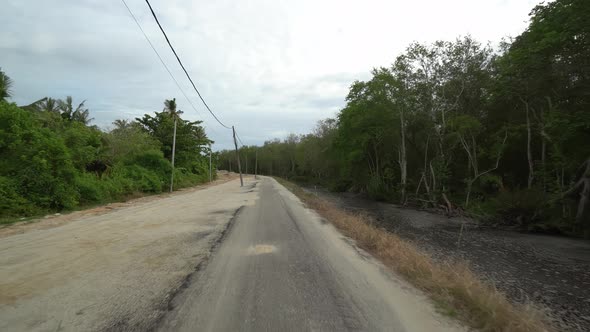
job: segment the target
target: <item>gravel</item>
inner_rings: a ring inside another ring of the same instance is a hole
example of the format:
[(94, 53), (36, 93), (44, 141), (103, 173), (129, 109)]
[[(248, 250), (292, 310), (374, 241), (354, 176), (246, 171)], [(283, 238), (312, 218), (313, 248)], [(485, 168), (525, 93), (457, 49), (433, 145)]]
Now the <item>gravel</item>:
[(331, 193), (314, 188), (308, 190), (335, 203), (345, 209), (366, 213), (373, 217), (380, 226), (399, 235), (404, 239), (411, 240), (438, 260), (465, 260), (480, 277), (489, 281), (514, 301), (521, 303), (531, 303), (548, 312), (560, 330), (579, 331), (590, 331), (590, 242), (584, 240), (562, 237), (521, 233), (480, 227), (475, 221), (465, 218), (450, 218), (430, 212), (404, 208), (391, 204), (372, 201), (350, 193)]

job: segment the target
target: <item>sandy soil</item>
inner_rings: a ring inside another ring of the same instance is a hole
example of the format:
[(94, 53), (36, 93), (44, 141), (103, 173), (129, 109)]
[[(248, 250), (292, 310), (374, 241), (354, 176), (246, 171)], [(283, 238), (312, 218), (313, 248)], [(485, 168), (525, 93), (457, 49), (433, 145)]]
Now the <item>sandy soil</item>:
[(205, 189), (211, 186), (217, 185), (239, 178), (239, 174), (222, 171), (218, 171), (218, 179), (210, 183), (188, 188), (181, 189), (172, 193), (164, 193), (156, 195), (145, 196), (128, 200), (124, 202), (117, 202), (63, 214), (59, 213), (47, 215), (41, 218), (37, 218), (13, 224), (3, 225), (0, 226), (0, 238), (16, 234), (24, 233), (33, 230), (41, 230), (60, 226), (83, 217), (100, 215), (131, 206), (156, 200), (166, 197), (174, 196)]
[(257, 194), (239, 186), (239, 179), (217, 185), (187, 190), (170, 195), (151, 196), (125, 203), (119, 203), (30, 223), (15, 225), (0, 229), (0, 331), (84, 331), (107, 330), (147, 330), (166, 312), (171, 298), (190, 274), (208, 257), (211, 247), (219, 240), (235, 212), (242, 206), (254, 204)]

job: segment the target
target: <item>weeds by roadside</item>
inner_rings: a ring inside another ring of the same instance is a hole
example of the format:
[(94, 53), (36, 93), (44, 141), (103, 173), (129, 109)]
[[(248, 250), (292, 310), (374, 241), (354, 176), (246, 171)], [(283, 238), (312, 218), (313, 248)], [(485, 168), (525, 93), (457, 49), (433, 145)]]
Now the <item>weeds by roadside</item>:
[(530, 305), (512, 304), (503, 293), (481, 280), (471, 271), (466, 263), (448, 261), (443, 263), (436, 262), (428, 255), (412, 244), (391, 233), (374, 226), (370, 218), (361, 214), (349, 213), (314, 195), (306, 192), (296, 185), (281, 179), (276, 179), (291, 191), (310, 207), (334, 225), (344, 234), (355, 240), (359, 246), (371, 253), (410, 282), (427, 293), (443, 313), (459, 318), (473, 328), (484, 331), (506, 331), (527, 332), (552, 331), (549, 321), (543, 312)]

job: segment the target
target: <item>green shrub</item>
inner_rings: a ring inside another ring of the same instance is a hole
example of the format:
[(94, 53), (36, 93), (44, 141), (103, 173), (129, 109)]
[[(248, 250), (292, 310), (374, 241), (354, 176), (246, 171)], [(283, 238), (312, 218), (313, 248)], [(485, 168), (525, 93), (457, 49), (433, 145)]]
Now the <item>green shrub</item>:
[[(119, 169), (120, 175), (127, 179), (131, 180), (131, 188), (129, 188), (129, 184), (125, 181), (121, 181), (123, 186), (124, 191), (128, 194), (134, 191), (143, 192), (159, 193), (162, 189), (162, 181), (156, 172), (137, 165), (125, 165)], [(133, 189), (130, 192), (129, 189)]]
[(546, 198), (541, 190), (533, 188), (531, 189), (526, 189), (502, 192), (497, 196), (491, 200), (486, 209), (490, 211), (493, 215), (502, 221), (523, 226), (527, 226), (544, 220), (543, 217), (544, 210), (546, 209)]
[(35, 205), (42, 209), (60, 210), (74, 207), (77, 203), (78, 194), (74, 184), (76, 172), (67, 149), (62, 139), (54, 132), (41, 126), (31, 114), (15, 105), (0, 101), (0, 174), (8, 176), (17, 183), (19, 194)]
[(29, 216), (40, 212), (38, 208), (18, 193), (18, 187), (17, 182), (6, 177), (0, 176), (0, 198), (0, 216)]
[(102, 180), (102, 184), (105, 196), (110, 200), (118, 200), (122, 199), (131, 194), (135, 191), (134, 186), (133, 180), (126, 178), (122, 175), (120, 175), (115, 172), (112, 172), (116, 174), (113, 174), (107, 177)]
[(101, 202), (107, 201), (110, 196), (107, 192), (106, 194), (103, 183), (107, 181), (101, 181), (96, 175), (89, 173), (82, 173), (76, 177), (76, 187), (78, 191), (79, 195), (79, 199), (80, 203), (85, 204)]
[(371, 176), (367, 185), (367, 193), (371, 198), (379, 201), (383, 201), (387, 199), (388, 195), (388, 193), (384, 182), (380, 177), (376, 176)]
[(174, 174), (174, 188), (177, 189), (193, 186), (207, 181), (209, 175), (201, 174), (195, 174), (191, 172), (184, 168), (176, 168)]
[(137, 165), (142, 167), (145, 169), (152, 171), (163, 181), (169, 182), (170, 173), (172, 168), (170, 162), (166, 159), (161, 151), (151, 150), (152, 151), (147, 151), (134, 156), (126, 161), (125, 165)]
[[(32, 215), (48, 211), (70, 210), (80, 204), (100, 203), (124, 199), (139, 192), (158, 193), (170, 185), (171, 164), (160, 150), (161, 143), (137, 126), (124, 126), (106, 135), (97, 128), (73, 121), (65, 121), (56, 113), (30, 107), (23, 109), (12, 103), (0, 102), (0, 218)], [(184, 153), (184, 159), (177, 153), (177, 166), (181, 166), (175, 172), (175, 188), (190, 186), (207, 181), (209, 176), (208, 160), (197, 153)], [(102, 161), (110, 166), (100, 177), (86, 171), (88, 164), (97, 160)]]

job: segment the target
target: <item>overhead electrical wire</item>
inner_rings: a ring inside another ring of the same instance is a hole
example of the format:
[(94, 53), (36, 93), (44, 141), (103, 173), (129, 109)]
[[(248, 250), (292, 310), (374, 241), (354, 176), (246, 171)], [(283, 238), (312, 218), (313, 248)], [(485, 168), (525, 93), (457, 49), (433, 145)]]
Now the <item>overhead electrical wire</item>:
[(207, 104), (188, 73), (179, 57), (171, 43), (165, 31), (161, 25), (149, 1), (150, 0), (145, 0), (154, 18), (165, 38), (168, 44), (187, 77), (191, 83), (194, 89), (203, 103), (207, 109), (219, 124), (224, 127), (228, 129), (233, 129), (227, 126), (219, 120)]
[(236, 131), (236, 136), (241, 145), (244, 147), (245, 145), (242, 141), (237, 132)]
[[(125, 1), (126, 0), (121, 0), (125, 6), (131, 16), (142, 33), (144, 37), (154, 52), (157, 56), (161, 63), (168, 73), (189, 104), (194, 109), (197, 114), (201, 115), (197, 108), (194, 105), (184, 91), (164, 61), (159, 53), (156, 49), (143, 29), (141, 25)], [(207, 128), (214, 133), (216, 132), (211, 128)]]

